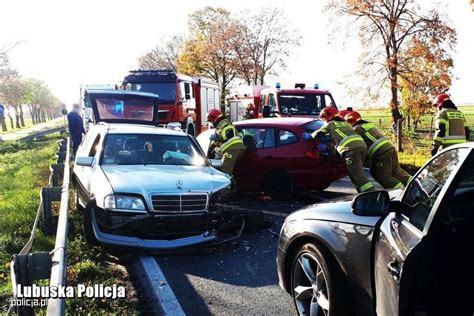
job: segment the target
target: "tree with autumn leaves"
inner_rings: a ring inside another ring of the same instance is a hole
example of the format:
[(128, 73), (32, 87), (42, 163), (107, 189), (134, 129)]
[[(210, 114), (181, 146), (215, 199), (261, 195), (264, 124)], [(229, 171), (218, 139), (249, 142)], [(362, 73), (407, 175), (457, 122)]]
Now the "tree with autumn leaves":
[(222, 8), (206, 7), (193, 13), (189, 17), (188, 26), (189, 32), (187, 36), (179, 35), (173, 36), (139, 58), (139, 68), (144, 69), (157, 69), (164, 68), (174, 70), (187, 75), (208, 77), (219, 83), (221, 88), (221, 107), (225, 106), (225, 97), (233, 80), (239, 80), (249, 84), (264, 84), (267, 75), (276, 75), (281, 70), (286, 68), (286, 61), (293, 49), (299, 45), (299, 37), (298, 32), (289, 29), (283, 13), (280, 9), (270, 7), (253, 14), (247, 12), (233, 13)]
[(425, 11), (413, 0), (334, 0), (328, 6), (328, 10), (334, 15), (333, 23), (342, 23), (352, 30), (357, 29), (360, 41), (365, 50), (358, 73), (364, 77), (369, 84), (368, 89), (376, 93), (384, 87), (388, 86), (390, 98), (389, 104), (394, 122), (401, 118), (399, 106), (399, 92), (402, 91), (402, 99), (406, 104), (405, 108), (413, 112), (419, 113), (426, 105), (426, 98), (448, 88), (450, 84), (452, 61), (450, 54), (456, 44), (456, 32), (449, 24), (445, 16), (435, 9)]

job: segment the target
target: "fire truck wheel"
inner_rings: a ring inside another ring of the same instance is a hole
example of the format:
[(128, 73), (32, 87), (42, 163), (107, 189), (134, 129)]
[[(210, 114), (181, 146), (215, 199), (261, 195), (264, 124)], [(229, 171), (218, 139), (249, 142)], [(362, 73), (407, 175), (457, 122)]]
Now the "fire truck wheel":
[(274, 200), (281, 201), (285, 201), (290, 200), (293, 196), (295, 192), (296, 187), (293, 181), (285, 172), (281, 171), (275, 171), (268, 174), (264, 177), (264, 182), (263, 184), (264, 192), (270, 196)]

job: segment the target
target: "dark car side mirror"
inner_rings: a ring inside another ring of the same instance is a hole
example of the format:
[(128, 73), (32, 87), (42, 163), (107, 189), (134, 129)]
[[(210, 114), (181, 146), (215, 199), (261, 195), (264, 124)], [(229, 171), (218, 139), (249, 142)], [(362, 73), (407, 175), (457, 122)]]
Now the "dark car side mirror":
[(354, 214), (361, 216), (382, 216), (388, 213), (390, 202), (390, 197), (387, 191), (374, 191), (358, 194), (354, 199), (352, 203), (352, 209)]
[(85, 166), (89, 167), (93, 165), (94, 159), (94, 157), (77, 157), (75, 163), (76, 165), (81, 166)]
[(270, 117), (271, 113), (270, 108), (270, 106), (263, 106), (262, 112), (262, 116), (265, 118)]

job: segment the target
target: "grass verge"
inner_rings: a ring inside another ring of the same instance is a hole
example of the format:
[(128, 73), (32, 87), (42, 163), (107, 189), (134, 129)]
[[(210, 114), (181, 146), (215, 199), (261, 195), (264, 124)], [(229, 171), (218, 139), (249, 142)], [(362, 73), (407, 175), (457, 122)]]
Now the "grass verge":
[[(39, 191), (41, 187), (47, 184), (50, 164), (54, 161), (59, 135), (55, 134), (47, 137), (40, 141), (32, 142), (0, 142), (0, 214), (2, 214), (0, 221), (0, 299), (1, 309), (5, 310), (12, 292), (10, 277), (10, 262), (13, 255), (19, 252), (29, 237), (39, 201)], [(54, 248), (54, 241), (50, 237), (45, 235), (38, 229), (33, 247), (35, 251), (48, 251)]]

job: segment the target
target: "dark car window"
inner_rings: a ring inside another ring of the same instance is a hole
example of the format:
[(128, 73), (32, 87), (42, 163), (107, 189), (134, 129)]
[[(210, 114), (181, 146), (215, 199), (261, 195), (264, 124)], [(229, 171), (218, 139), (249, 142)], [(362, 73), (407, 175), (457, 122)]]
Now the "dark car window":
[(318, 115), (322, 108), (324, 108), (322, 95), (309, 93), (305, 94), (301, 93), (295, 94), (297, 93), (281, 93), (279, 96), (279, 101), (281, 113), (291, 115), (291, 114), (298, 115)]
[(324, 122), (320, 120), (316, 120), (312, 121), (303, 125), (303, 129), (307, 132), (309, 132), (311, 133), (315, 131), (320, 129), (324, 124)]
[[(271, 128), (247, 127), (249, 128), (243, 128), (239, 131), (243, 138), (245, 144), (249, 144), (249, 138), (252, 137), (256, 148), (258, 149), (275, 147), (275, 129)], [(249, 147), (248, 145), (245, 146)]]
[(190, 165), (201, 166), (206, 164), (205, 159), (191, 139), (185, 136), (166, 135), (146, 134), (109, 134), (105, 140), (102, 164), (125, 164), (129, 165), (140, 164), (179, 165)]
[(278, 137), (279, 145), (282, 146), (296, 143), (298, 142), (298, 138), (293, 132), (286, 130), (279, 130), (278, 135)]
[(403, 202), (411, 208), (405, 214), (413, 225), (421, 231), (423, 230), (427, 219), (439, 195), (450, 176), (464, 160), (469, 151), (467, 148), (461, 148), (459, 149), (453, 149), (445, 152), (427, 164), (419, 174), (411, 182), (404, 196)]
[(91, 148), (90, 149), (88, 156), (91, 157), (95, 157), (96, 154), (98, 149), (99, 141), (100, 143), (101, 136), (102, 135), (98, 134), (93, 143)]
[(130, 90), (135, 91), (146, 92), (153, 93), (158, 95), (160, 99), (160, 103), (165, 104), (174, 104), (176, 100), (176, 82), (157, 82), (155, 83), (134, 83), (130, 84)]

